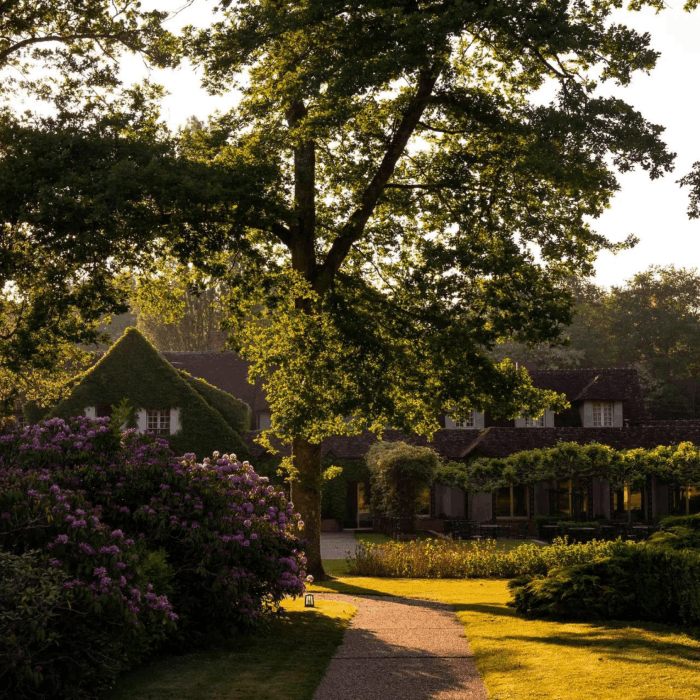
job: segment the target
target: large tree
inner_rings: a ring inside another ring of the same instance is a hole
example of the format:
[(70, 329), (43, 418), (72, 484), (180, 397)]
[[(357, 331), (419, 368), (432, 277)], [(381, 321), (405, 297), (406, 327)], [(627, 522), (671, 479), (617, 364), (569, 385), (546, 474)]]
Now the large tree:
[(143, 257), (146, 242), (152, 240), (157, 212), (152, 205), (158, 170), (174, 161), (168, 134), (159, 126), (153, 104), (161, 92), (149, 86), (122, 89), (119, 77), (119, 57), (126, 51), (139, 53), (156, 66), (172, 65), (176, 60), (173, 37), (161, 26), (168, 13), (156, 11), (144, 12), (134, 0), (7, 0), (0, 3), (0, 400), (9, 408), (17, 397), (52, 401), (61, 381), (78, 368), (75, 343), (92, 343), (98, 338), (97, 322), (105, 313), (125, 310), (127, 291), (118, 278), (126, 266)]
[[(181, 237), (174, 249), (206, 265), (209, 251), (236, 253), (236, 271), (225, 276), (233, 292), (231, 325), (241, 351), (253, 361), (253, 373), (264, 378), (273, 413), (272, 434), (293, 445), (293, 501), (304, 517), (310, 572), (320, 576), (320, 441), (327, 435), (391, 426), (431, 434), (441, 412), (465, 414), (472, 406), (511, 416), (557, 406), (555, 397), (532, 389), (526, 373), (489, 359), (488, 350), (508, 339), (532, 343), (552, 340), (570, 319), (571, 295), (560, 290), (564, 277), (589, 274), (597, 251), (615, 247), (590, 227), (617, 189), (616, 172), (641, 167), (654, 179), (671, 168), (672, 159), (660, 139), (661, 131), (623, 101), (604, 94), (606, 81), (627, 85), (635, 71), (649, 71), (657, 60), (648, 38), (610, 19), (619, 0), (367, 0), (359, 3), (340, 0), (222, 0), (218, 18), (208, 29), (187, 31), (184, 44), (187, 54), (204, 67), (206, 86), (213, 91), (241, 90), (240, 106), (182, 141), (182, 149), (190, 158), (233, 173), (254, 163), (255, 181), (229, 188), (235, 221), (222, 216), (202, 235)], [(662, 8), (661, 0), (631, 3)]]
[(694, 419), (700, 417), (700, 277), (696, 269), (653, 266), (647, 270), (637, 274), (623, 286), (611, 288), (608, 301), (610, 349), (620, 364), (639, 364), (644, 370), (650, 384), (649, 400), (652, 417), (659, 419)]

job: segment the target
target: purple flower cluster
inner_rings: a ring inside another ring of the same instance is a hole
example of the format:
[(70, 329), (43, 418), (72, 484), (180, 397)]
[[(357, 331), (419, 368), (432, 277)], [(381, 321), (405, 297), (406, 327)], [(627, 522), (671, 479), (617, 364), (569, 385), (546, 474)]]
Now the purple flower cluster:
[[(198, 463), (193, 455), (176, 458), (162, 439), (129, 431), (120, 437), (110, 430), (107, 419), (78, 418), (67, 421), (51, 419), (0, 442), (0, 490), (4, 474), (21, 475), (35, 495), (26, 494), (27, 500), (51, 502), (51, 514), (61, 526), (52, 526), (49, 541), (51, 558), (69, 571), (73, 588), (82, 590), (101, 606), (104, 596), (117, 596), (127, 613), (134, 616), (162, 614), (173, 621), (179, 608), (188, 612), (180, 624), (205, 630), (212, 627), (230, 629), (232, 624), (252, 623), (286, 596), (303, 594), (306, 575), (302, 547), (298, 537), (299, 517), (285, 495), (234, 455), (217, 455)], [(135, 582), (136, 557), (164, 551), (177, 593), (171, 601)], [(16, 522), (16, 507), (0, 498), (0, 531)], [(81, 557), (83, 573), (88, 561), (96, 563), (89, 570), (106, 569), (93, 577), (74, 571), (64, 562)]]

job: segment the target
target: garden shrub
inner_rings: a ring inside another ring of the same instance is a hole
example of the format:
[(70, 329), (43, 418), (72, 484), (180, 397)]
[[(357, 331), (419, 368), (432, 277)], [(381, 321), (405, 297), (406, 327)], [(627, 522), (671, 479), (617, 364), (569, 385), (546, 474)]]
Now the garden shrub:
[(551, 546), (543, 547), (532, 544), (524, 544), (508, 552), (494, 541), (489, 540), (464, 543), (458, 541), (429, 539), (402, 543), (391, 543), (376, 545), (368, 543), (357, 547), (355, 558), (349, 560), (352, 575), (418, 578), (511, 578), (523, 575), (545, 574), (553, 569), (570, 564), (588, 562), (614, 551), (615, 543), (595, 541), (584, 544), (570, 544), (566, 538), (557, 538)]
[(677, 516), (664, 518), (660, 523), (664, 529), (653, 534), (647, 543), (650, 546), (671, 550), (676, 550), (691, 549), (700, 550), (700, 516), (695, 515), (691, 516)]
[(660, 521), (660, 525), (664, 528), (684, 527), (693, 530), (700, 531), (700, 514), (695, 515), (677, 516), (669, 516), (664, 518)]
[(365, 455), (370, 474), (372, 506), (375, 512), (392, 517), (399, 517), (411, 520), (415, 518), (418, 499), (422, 491), (433, 483), (440, 461), (432, 448), (412, 446), (402, 442), (376, 442)]
[(304, 561), (299, 540), (294, 534), (298, 518), (284, 495), (256, 473), (248, 463), (226, 455), (198, 464), (192, 455), (176, 458), (162, 439), (129, 431), (118, 437), (109, 429), (107, 419), (90, 420), (80, 417), (67, 422), (55, 418), (31, 428), (0, 446), (0, 457), (9, 452), (18, 464), (47, 465), (63, 487), (84, 490), (85, 498), (100, 505), (103, 520), (132, 538), (141, 538), (151, 551), (163, 550), (174, 572), (172, 603), (181, 619), (179, 626), (189, 637), (196, 631), (208, 636), (213, 630), (230, 631), (232, 626), (255, 622), (266, 609), (277, 604), (286, 594), (297, 595), (303, 591)]
[(643, 544), (634, 544), (617, 542), (611, 556), (598, 559), (588, 563), (569, 566), (551, 571), (548, 576), (524, 576), (510, 582), (509, 586), (513, 592), (513, 599), (509, 604), (521, 612), (541, 617), (552, 616), (566, 619), (583, 620), (615, 619), (622, 620), (639, 620), (700, 625), (700, 554), (692, 551), (668, 551)]
[[(79, 418), (67, 421), (57, 418), (0, 437), (0, 549), (18, 555), (31, 550), (41, 551), (43, 566), (62, 571), (67, 577), (64, 587), (80, 600), (81, 622), (64, 628), (64, 616), (56, 622), (62, 650), (71, 661), (51, 675), (51, 683), (81, 689), (103, 686), (125, 665), (156, 647), (173, 628), (173, 619), (179, 614), (177, 637), (189, 645), (210, 639), (213, 633), (231, 633), (236, 626), (254, 624), (286, 595), (302, 594), (305, 574), (301, 543), (294, 533), (299, 524), (291, 503), (247, 464), (227, 455), (197, 463), (192, 455), (176, 458), (162, 439), (129, 431), (122, 435), (110, 429), (108, 419)], [(99, 663), (78, 672), (74, 666), (87, 648)], [(45, 670), (53, 665), (40, 663)]]
[(113, 681), (119, 672), (155, 649), (172, 629), (177, 618), (167, 598), (158, 593), (144, 576), (145, 545), (129, 538), (101, 521), (99, 510), (85, 501), (84, 495), (60, 487), (48, 469), (7, 468), (4, 462), (0, 470), (0, 550), (1, 554), (0, 633), (5, 647), (0, 657), (0, 688), (7, 691), (6, 697), (89, 697)]

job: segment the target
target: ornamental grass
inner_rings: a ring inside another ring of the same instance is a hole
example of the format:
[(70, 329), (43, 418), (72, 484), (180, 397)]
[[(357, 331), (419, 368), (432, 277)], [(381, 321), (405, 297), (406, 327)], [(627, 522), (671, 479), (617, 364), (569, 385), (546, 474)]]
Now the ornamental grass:
[(555, 539), (551, 546), (544, 547), (526, 543), (509, 551), (492, 539), (465, 543), (460, 541), (428, 539), (402, 543), (394, 542), (383, 544), (363, 543), (357, 547), (355, 559), (347, 559), (351, 575), (404, 578), (513, 578), (525, 575), (546, 575), (550, 570), (567, 565), (587, 563), (610, 555), (622, 546), (636, 546), (632, 543), (610, 542), (594, 540), (588, 543), (570, 543), (566, 537)]

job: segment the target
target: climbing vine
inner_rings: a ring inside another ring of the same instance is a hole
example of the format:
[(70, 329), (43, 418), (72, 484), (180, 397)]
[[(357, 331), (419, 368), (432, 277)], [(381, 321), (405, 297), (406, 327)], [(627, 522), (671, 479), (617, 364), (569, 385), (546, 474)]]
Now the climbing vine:
[(583, 485), (593, 478), (606, 479), (616, 491), (626, 485), (633, 489), (642, 488), (650, 477), (654, 476), (664, 481), (700, 487), (700, 448), (692, 443), (686, 442), (670, 446), (659, 446), (652, 449), (638, 448), (620, 451), (608, 446), (593, 442), (585, 445), (574, 443), (559, 443), (556, 447), (523, 451), (505, 458), (477, 459), (469, 463), (449, 462), (439, 469), (435, 482), (457, 488), (481, 492), (493, 492), (511, 484), (532, 484), (543, 481), (577, 478)]

